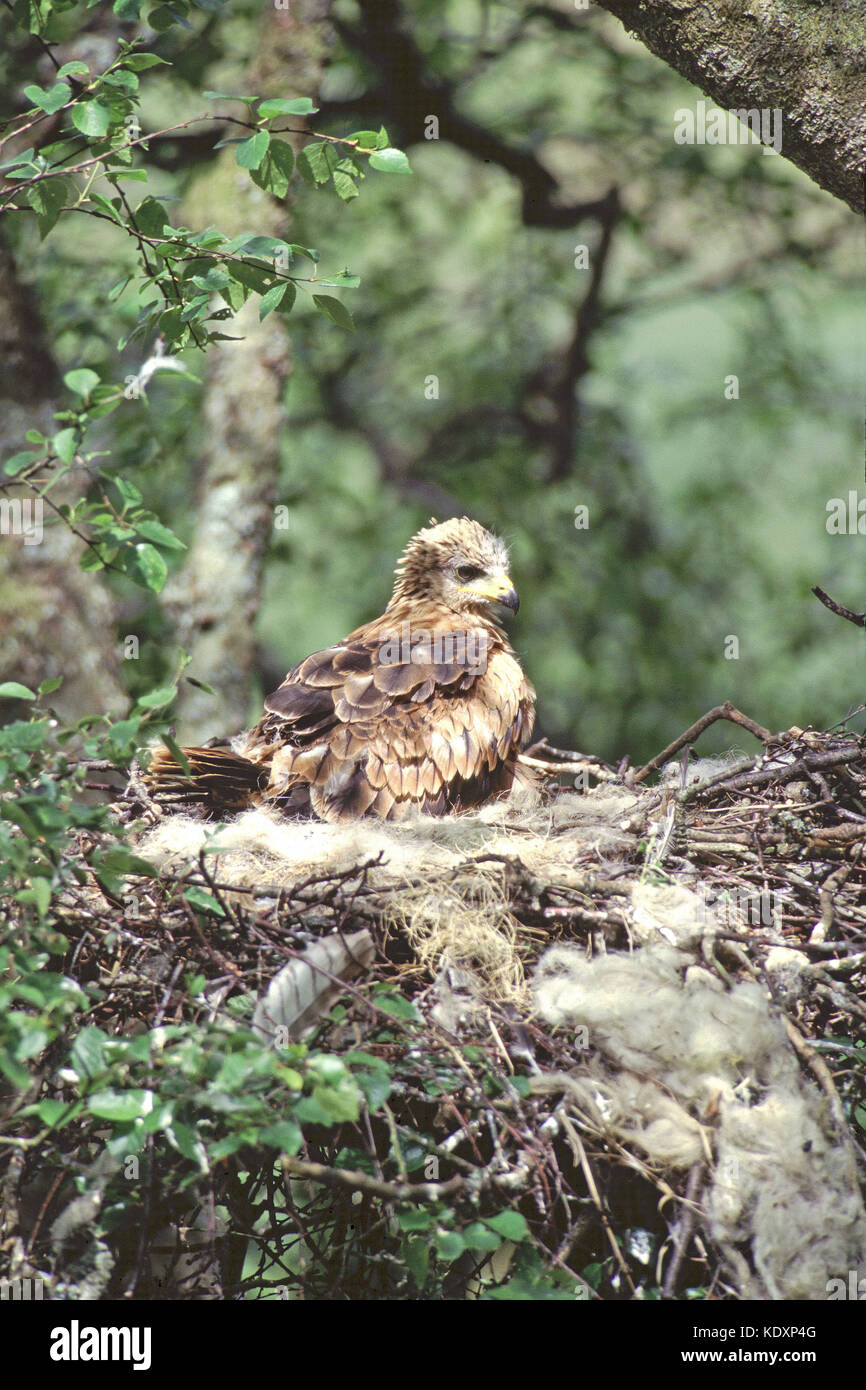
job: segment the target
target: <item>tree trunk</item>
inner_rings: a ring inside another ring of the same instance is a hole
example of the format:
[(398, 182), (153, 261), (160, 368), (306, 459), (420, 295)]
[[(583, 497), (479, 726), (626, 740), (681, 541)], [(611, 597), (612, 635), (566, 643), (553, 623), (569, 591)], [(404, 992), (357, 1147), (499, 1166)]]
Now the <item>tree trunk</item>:
[[(213, 686), (214, 696), (183, 681), (175, 709), (180, 736), (190, 743), (238, 731), (247, 724), (257, 653), (254, 625), (260, 602), (265, 554), (274, 523), (281, 433), (287, 421), (282, 398), (290, 368), (290, 339), (284, 322), (276, 312), (259, 324), (257, 299), (250, 300), (233, 322), (231, 332), (244, 335), (242, 341), (218, 343), (209, 348), (204, 413), (205, 440), (200, 464), (195, 532), (186, 563), (166, 588), (166, 605), (174, 620), (178, 641), (192, 658), (188, 674)], [(266, 95), (316, 95), (332, 40), (328, 0), (295, 0), (290, 9), (268, 9), (262, 26), (260, 47), (249, 72), (249, 89)], [(288, 209), (254, 186), (246, 173), (236, 167), (231, 146), (193, 182), (182, 213), (190, 225), (216, 224), (229, 235), (251, 230), (261, 235), (286, 236)]]

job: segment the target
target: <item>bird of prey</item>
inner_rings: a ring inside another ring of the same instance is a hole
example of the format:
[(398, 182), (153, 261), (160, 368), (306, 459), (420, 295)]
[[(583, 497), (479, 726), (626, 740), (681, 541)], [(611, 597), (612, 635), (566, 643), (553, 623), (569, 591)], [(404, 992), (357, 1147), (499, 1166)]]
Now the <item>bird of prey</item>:
[(473, 520), (463, 517), (431, 524), (412, 537), (398, 563), (392, 597), (382, 615), (296, 665), (265, 702), (263, 717), (254, 728), (225, 746), (183, 748), (189, 772), (165, 748), (156, 751), (145, 779), (157, 799), (219, 815), (255, 805), (271, 805), (288, 815), (348, 822), (367, 814), (397, 820), (413, 808), (435, 816), (474, 806), (531, 779), (517, 757), (534, 724), (535, 696), (497, 618), (497, 604), (517, 612), (518, 598), (509, 575), (505, 544)]

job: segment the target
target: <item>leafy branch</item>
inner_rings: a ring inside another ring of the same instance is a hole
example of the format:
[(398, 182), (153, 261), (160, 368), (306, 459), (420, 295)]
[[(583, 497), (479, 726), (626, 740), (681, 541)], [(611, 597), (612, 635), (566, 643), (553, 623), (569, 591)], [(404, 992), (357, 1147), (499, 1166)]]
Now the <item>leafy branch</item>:
[[(83, 541), (82, 569), (114, 569), (144, 588), (160, 593), (169, 572), (160, 549), (179, 550), (183, 544), (144, 507), (142, 495), (133, 484), (93, 465), (97, 453), (85, 451), (87, 430), (129, 398), (143, 395), (152, 371), (169, 367), (195, 379), (176, 354), (232, 337), (220, 329), (256, 294), (260, 320), (276, 311), (287, 316), (295, 306), (298, 286), (308, 290), (316, 310), (345, 331), (355, 331), (350, 309), (329, 290), (356, 289), (361, 280), (347, 268), (320, 279), (318, 250), (253, 231), (229, 238), (212, 226), (202, 230), (172, 226), (165, 196), (146, 193), (134, 207), (126, 184), (148, 184), (148, 169), (134, 162), (137, 151), (146, 154), (149, 141), (216, 119), (208, 112), (144, 135), (139, 127), (140, 74), (170, 65), (160, 54), (142, 51), (139, 42), (120, 42), (120, 52), (95, 76), (82, 60), (54, 64), (57, 79), (49, 87), (30, 82), (23, 89), (32, 106), (0, 127), (0, 150), (50, 121), (55, 139), (9, 155), (0, 166), (6, 184), (0, 212), (35, 215), (41, 238), (48, 237), (61, 217), (80, 214), (113, 224), (135, 244), (138, 272), (121, 278), (107, 293), (112, 304), (136, 281), (139, 314), (131, 330), (117, 342), (119, 351), (135, 340), (154, 340), (157, 350), (126, 389), (108, 382), (86, 367), (67, 373), (66, 384), (79, 399), (74, 408), (59, 412), (57, 432), (28, 431), (29, 445), (5, 461), (5, 477), (25, 486)], [(280, 201), (286, 198), (294, 175), (315, 190), (330, 184), (343, 201), (356, 197), (368, 167), (387, 173), (410, 172), (405, 153), (390, 147), (385, 128), (335, 136), (285, 124), (285, 117), (311, 117), (317, 110), (310, 98), (237, 97), (206, 90), (207, 102), (240, 102), (248, 109), (245, 118), (228, 115), (218, 118), (246, 133), (219, 141), (214, 149), (233, 144), (235, 162), (258, 187)], [(37, 11), (20, 4), (7, 4), (20, 26), (37, 37), (50, 53), (52, 16), (70, 7), (48, 0)], [(48, 494), (75, 467), (99, 482), (97, 495), (57, 504)], [(148, 26), (159, 34), (187, 19), (189, 3), (149, 11)], [(114, 11), (122, 20), (139, 19), (139, 0), (116, 0)], [(296, 155), (284, 134), (307, 141)], [(298, 258), (311, 262), (312, 274), (299, 274)], [(119, 512), (111, 500), (112, 489), (119, 495)]]

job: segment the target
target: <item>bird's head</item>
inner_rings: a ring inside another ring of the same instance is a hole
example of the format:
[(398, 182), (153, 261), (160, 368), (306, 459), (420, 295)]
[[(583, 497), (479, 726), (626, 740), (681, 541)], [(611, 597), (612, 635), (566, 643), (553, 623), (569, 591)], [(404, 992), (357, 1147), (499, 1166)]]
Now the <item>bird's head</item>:
[(397, 566), (395, 588), (389, 607), (405, 601), (437, 603), (456, 613), (479, 616), (498, 603), (516, 612), (520, 601), (508, 571), (508, 556), (504, 542), (473, 520), (463, 517), (432, 525), (419, 531), (410, 541)]

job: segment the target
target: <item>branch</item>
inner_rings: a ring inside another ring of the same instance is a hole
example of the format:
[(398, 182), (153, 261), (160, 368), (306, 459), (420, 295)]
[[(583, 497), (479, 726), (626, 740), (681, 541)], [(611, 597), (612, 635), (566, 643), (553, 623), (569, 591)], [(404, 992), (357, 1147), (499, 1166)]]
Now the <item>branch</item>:
[(462, 113), (457, 107), (454, 85), (431, 72), (411, 33), (409, 20), (397, 0), (360, 0), (361, 22), (354, 27), (335, 17), (333, 24), (343, 41), (366, 60), (378, 77), (376, 89), (346, 103), (322, 107), (326, 115), (342, 108), (385, 110), (410, 142), (421, 139), (426, 117), (434, 113), (439, 119), (441, 136), (481, 160), (499, 165), (516, 178), (522, 189), (522, 213), (524, 225), (566, 229), (588, 216), (602, 217), (607, 205), (607, 196), (564, 205), (559, 200), (561, 186), (530, 149), (512, 145)]
[(761, 5), (732, 4), (727, 0), (599, 0), (599, 7), (614, 15), (655, 54), (726, 109), (782, 110), (782, 154), (821, 186), (862, 214), (864, 205), (863, 176), (866, 141), (866, 103), (863, 99), (863, 19), (856, 6), (808, 4), (801, 0), (763, 0)]
[(866, 629), (866, 613), (857, 613), (837, 603), (819, 587), (815, 586), (811, 591), (828, 609), (856, 626)]
[(435, 1202), (443, 1200), (457, 1193), (466, 1186), (466, 1178), (458, 1175), (442, 1183), (424, 1182), (420, 1183), (380, 1181), (363, 1172), (333, 1168), (317, 1162), (310, 1162), (286, 1155), (282, 1159), (283, 1170), (289, 1177), (300, 1178), (320, 1182), (328, 1186), (366, 1193), (371, 1196), (393, 1201), (408, 1202)]
[(589, 286), (577, 310), (573, 335), (562, 362), (560, 378), (549, 393), (557, 409), (557, 429), (552, 444), (552, 459), (549, 482), (562, 481), (573, 469), (575, 449), (580, 421), (580, 404), (577, 393), (578, 384), (590, 369), (589, 342), (601, 316), (601, 289), (611, 247), (614, 229), (621, 213), (621, 206), (618, 189), (613, 186), (605, 200), (606, 207), (600, 212), (601, 236), (590, 260), (591, 269)]
[(728, 701), (707, 713), (632, 776), (632, 783), (642, 782), (651, 772), (656, 770), (682, 748), (690, 744), (712, 724), (720, 720), (726, 720), (744, 727), (762, 742), (767, 743), (772, 737), (770, 732), (740, 712)]

